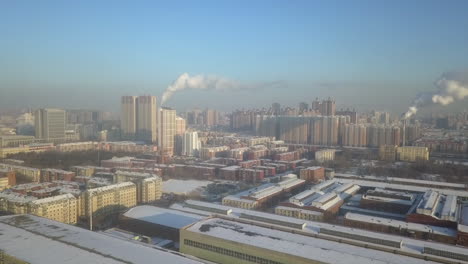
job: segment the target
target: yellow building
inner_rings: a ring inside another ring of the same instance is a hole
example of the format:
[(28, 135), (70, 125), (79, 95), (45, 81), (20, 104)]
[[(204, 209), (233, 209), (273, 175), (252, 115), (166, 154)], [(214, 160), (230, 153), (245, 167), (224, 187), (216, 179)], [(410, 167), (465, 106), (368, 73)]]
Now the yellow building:
[(379, 148), (379, 158), (380, 160), (391, 161), (395, 161), (396, 157), (397, 149), (398, 147), (395, 145), (381, 145)]
[(429, 151), (427, 147), (406, 146), (402, 147), (398, 147), (397, 150), (397, 159), (401, 161), (415, 162), (416, 161), (421, 160), (425, 160), (423, 161), (429, 160)]
[(103, 217), (120, 212), (137, 204), (137, 194), (136, 185), (131, 182), (125, 182), (88, 190), (82, 194), (82, 198), (83, 200), (81, 206), (85, 207), (79, 210), (84, 216), (88, 217), (92, 214), (93, 217)]
[(78, 200), (71, 194), (66, 194), (40, 199), (35, 198), (37, 197), (23, 195), (12, 192), (2, 192), (0, 195), (0, 211), (12, 214), (32, 214), (68, 224), (75, 224), (77, 221), (77, 204)]
[(9, 155), (21, 153), (26, 152), (30, 152), (30, 151), (29, 147), (25, 146), (27, 147), (22, 146), (24, 147), (18, 147), (4, 148), (0, 148), (0, 158), (5, 158)]
[(162, 195), (162, 181), (160, 177), (150, 177), (152, 178), (148, 178), (144, 179), (141, 185), (141, 190), (140, 195), (141, 193), (140, 202), (143, 203), (148, 203), (160, 199)]
[(1, 191), (9, 187), (9, 181), (7, 177), (0, 177), (0, 191)]
[(6, 212), (12, 214), (27, 214), (29, 210), (29, 202), (36, 200), (36, 198), (35, 197), (25, 196), (14, 193), (6, 193), (2, 192), (1, 194), (0, 192), (0, 212)]
[(137, 189), (137, 203), (146, 203), (154, 201), (160, 199), (162, 192), (162, 181), (160, 177), (154, 174), (148, 173), (133, 172), (121, 171), (115, 171), (114, 181), (117, 183), (126, 182), (132, 182), (136, 185)]
[(0, 163), (0, 168), (3, 168), (15, 171), (17, 179), (22, 179), (23, 181), (32, 182), (40, 182), (40, 171), (39, 169), (21, 166), (8, 164)]
[(57, 221), (68, 224), (77, 224), (77, 206), (78, 202), (76, 198), (71, 194), (64, 194), (60, 195), (36, 200), (29, 203), (29, 213), (39, 216)]
[(95, 171), (95, 167), (89, 166), (73, 166), (72, 168), (71, 166), (71, 171), (76, 172), (74, 173), (78, 176), (86, 176), (90, 177), (94, 175)]

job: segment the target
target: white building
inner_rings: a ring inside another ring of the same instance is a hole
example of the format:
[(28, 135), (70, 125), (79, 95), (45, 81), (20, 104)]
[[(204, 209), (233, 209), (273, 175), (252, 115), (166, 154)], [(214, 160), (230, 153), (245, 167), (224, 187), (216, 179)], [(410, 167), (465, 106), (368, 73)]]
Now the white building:
[(198, 138), (198, 133), (196, 132), (187, 132), (183, 134), (182, 149), (182, 155), (187, 156), (195, 156), (198, 151), (201, 147), (201, 143), (199, 139)]

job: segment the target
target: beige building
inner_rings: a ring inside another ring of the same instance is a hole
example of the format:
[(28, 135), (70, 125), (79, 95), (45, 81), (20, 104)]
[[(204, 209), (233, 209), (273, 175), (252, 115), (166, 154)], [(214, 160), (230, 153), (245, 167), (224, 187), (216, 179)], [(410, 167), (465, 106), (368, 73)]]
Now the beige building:
[(162, 108), (159, 110), (158, 123), (158, 144), (159, 150), (163, 153), (171, 156), (174, 154), (176, 126), (176, 111), (172, 109), (166, 108)]
[(54, 142), (59, 142), (65, 140), (65, 135), (66, 115), (65, 111), (60, 109), (38, 109), (35, 113), (35, 134), (36, 138), (43, 139), (47, 141)]
[(136, 110), (137, 112), (136, 104), (137, 104), (136, 100), (137, 96), (122, 96), (121, 103), (121, 134), (122, 138), (127, 139), (135, 139), (137, 127), (136, 124)]
[(77, 210), (78, 200), (71, 194), (57, 195), (59, 196), (50, 197), (33, 201), (29, 203), (29, 213), (64, 223), (69, 224), (77, 224)]
[(162, 182), (161, 178), (156, 176), (156, 177), (147, 178), (142, 181), (139, 194), (139, 202), (142, 203), (147, 203), (155, 201), (160, 199), (162, 195)]
[(127, 182), (132, 182), (136, 185), (137, 191), (136, 195), (138, 203), (146, 203), (154, 201), (160, 199), (162, 194), (162, 181), (160, 177), (154, 174), (134, 172), (120, 171), (115, 172), (115, 178), (114, 182), (118, 183)]
[(27, 182), (40, 182), (40, 178), (41, 174), (39, 169), (21, 166), (8, 164), (0, 163), (0, 168), (4, 168), (15, 171), (16, 175), (16, 178)]
[(9, 147), (18, 147), (23, 145), (27, 145), (36, 142), (35, 136), (10, 135), (3, 135), (1, 136), (0, 137), (0, 148)]
[(136, 131), (137, 139), (140, 140), (151, 143), (156, 143), (157, 135), (156, 127), (157, 115), (157, 108), (156, 97), (148, 95), (146, 96), (138, 96), (136, 100), (137, 100), (136, 109)]
[(136, 185), (131, 182), (124, 182), (94, 189), (90, 189), (83, 193), (81, 197), (82, 201), (81, 200), (80, 216), (88, 217), (92, 214), (93, 217), (103, 217), (120, 212), (137, 204), (137, 192)]
[(429, 151), (427, 147), (403, 146), (405, 147), (398, 147), (397, 150), (397, 159), (401, 161), (403, 161), (414, 162), (420, 160), (425, 160), (423, 161), (429, 160)]
[(176, 131), (176, 135), (178, 135), (182, 136), (186, 131), (186, 121), (185, 119), (178, 116), (176, 116)]

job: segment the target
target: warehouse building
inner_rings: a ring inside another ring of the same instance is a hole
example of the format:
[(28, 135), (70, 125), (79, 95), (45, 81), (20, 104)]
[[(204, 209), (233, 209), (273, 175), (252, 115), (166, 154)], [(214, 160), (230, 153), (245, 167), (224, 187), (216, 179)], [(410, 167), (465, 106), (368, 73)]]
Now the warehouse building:
[(119, 227), (125, 230), (134, 232), (145, 236), (163, 238), (178, 242), (179, 240), (179, 230), (188, 225), (193, 224), (201, 220), (204, 217), (194, 214), (186, 213), (174, 210), (145, 205), (132, 208), (123, 214), (119, 220)]
[(1, 259), (4, 263), (19, 264), (29, 263), (40, 264), (58, 263), (65, 264), (99, 263), (108, 264), (122, 264), (126, 263), (145, 264), (155, 262), (177, 264), (187, 264), (206, 263), (193, 257), (152, 246), (134, 241), (128, 241), (110, 236), (103, 233), (92, 232), (84, 229), (40, 217), (29, 215), (0, 216), (0, 225), (1, 233), (0, 245)]
[(456, 228), (458, 219), (457, 196), (451, 195), (444, 195), (436, 191), (430, 190), (423, 194), (423, 196), (416, 208), (416, 212), (412, 213), (407, 216), (407, 221), (412, 222), (424, 224), (440, 226)]
[(231, 206), (248, 209), (254, 209), (268, 206), (273, 204), (280, 200), (283, 195), (294, 192), (300, 189), (305, 185), (305, 181), (297, 178), (297, 176), (293, 174), (289, 174), (289, 175), (282, 177), (282, 181), (275, 183), (270, 183), (264, 184), (258, 187), (244, 191), (235, 195), (230, 195), (223, 198), (222, 203), (224, 205)]
[(362, 197), (360, 201), (360, 207), (366, 209), (402, 214), (406, 214), (416, 201), (417, 195), (405, 192), (401, 192), (382, 189), (378, 188), (372, 190), (368, 190)]
[(344, 223), (346, 226), (370, 230), (380, 232), (390, 233), (419, 239), (436, 241), (451, 244), (456, 244), (457, 237), (457, 233), (456, 229), (414, 223), (410, 223), (403, 221), (395, 220), (387, 218), (370, 216), (356, 213), (346, 213), (344, 217)]

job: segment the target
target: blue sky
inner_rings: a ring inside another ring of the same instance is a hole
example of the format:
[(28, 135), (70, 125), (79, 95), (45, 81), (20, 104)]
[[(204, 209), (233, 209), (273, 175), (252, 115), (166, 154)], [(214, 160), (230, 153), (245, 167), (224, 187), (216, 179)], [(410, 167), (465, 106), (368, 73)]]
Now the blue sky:
[(181, 109), (197, 106), (227, 109), (246, 107), (264, 107), (277, 100), (285, 105), (295, 105), (300, 101), (310, 101), (317, 96), (333, 96), (341, 106), (355, 106), (360, 109), (379, 108), (396, 111), (409, 103), (416, 93), (434, 89), (433, 82), (444, 72), (468, 69), (468, 1), (425, 1), (421, 0), (407, 1), (350, 1), (165, 1), (36, 1), (6, 0), (0, 2), (0, 107), (54, 106), (74, 108), (83, 107), (118, 110), (120, 96), (131, 94), (152, 94), (160, 96), (165, 88), (182, 73), (201, 74), (214, 74), (243, 82), (264, 82), (282, 80), (288, 85), (262, 90), (224, 92), (204, 91), (188, 91), (177, 94), (167, 103)]

